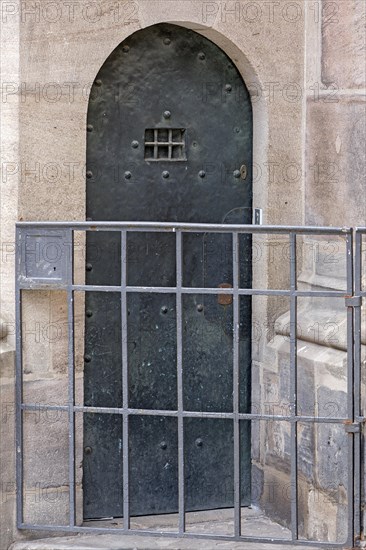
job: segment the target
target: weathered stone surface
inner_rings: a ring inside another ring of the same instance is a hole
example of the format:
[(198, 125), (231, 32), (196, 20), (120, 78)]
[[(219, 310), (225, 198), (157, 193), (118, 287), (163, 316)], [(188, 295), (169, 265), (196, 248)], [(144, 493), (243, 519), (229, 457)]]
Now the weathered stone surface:
[(329, 385), (318, 386), (316, 398), (319, 412), (323, 417), (329, 418), (333, 417), (338, 418), (342, 417), (346, 418), (348, 417), (347, 410), (347, 393), (345, 385), (342, 392), (334, 389), (334, 385), (330, 382)]
[(263, 468), (264, 480), (262, 497), (261, 502), (261, 507), (267, 515), (284, 526), (289, 527), (291, 523), (291, 503), (290, 486), (288, 472), (284, 472), (281, 468), (267, 466)]
[(14, 381), (15, 365), (15, 356), (14, 349), (5, 342), (3, 340), (0, 344), (0, 376), (1, 380), (5, 380), (13, 382)]
[(321, 17), (322, 27), (322, 82), (328, 85), (333, 83), (339, 88), (361, 88), (365, 86), (365, 61), (364, 57), (365, 49), (365, 8), (363, 0), (338, 0), (323, 4)]
[(47, 525), (67, 525), (69, 520), (69, 494), (68, 487), (62, 487), (42, 486), (42, 484), (32, 490), (28, 489), (25, 493), (24, 504), (24, 519), (26, 523), (38, 525), (46, 524)]
[(24, 422), (24, 469), (25, 487), (31, 489), (38, 486), (45, 487), (57, 487), (66, 485), (68, 482), (68, 413), (63, 411), (42, 410), (34, 411), (26, 411), (23, 416)]
[(307, 492), (308, 498), (307, 508), (308, 518), (303, 528), (310, 540), (329, 541), (341, 543), (346, 541), (347, 535), (347, 521), (344, 521), (346, 509), (344, 506), (340, 506), (334, 499), (330, 497), (329, 493), (321, 491), (313, 487), (309, 487)]
[(32, 291), (24, 294), (23, 299), (22, 331), (23, 335), (23, 364), (24, 374), (30, 379), (49, 378), (61, 373), (66, 375), (68, 362), (67, 357), (68, 348), (67, 344), (69, 332), (67, 314), (67, 299), (66, 292), (60, 291)]
[(316, 455), (315, 467), (317, 471), (317, 479), (319, 486), (331, 492), (341, 486), (346, 490), (348, 485), (347, 475), (348, 473), (348, 434), (346, 433), (343, 425), (327, 424), (320, 424), (316, 428), (317, 443), (316, 444)]
[(313, 424), (307, 423), (303, 423), (298, 425), (298, 443), (300, 451), (298, 454), (298, 471), (302, 473), (308, 481), (313, 482), (314, 480), (314, 449), (315, 445), (314, 428)]
[(362, 97), (338, 97), (335, 102), (315, 101), (308, 101), (307, 147), (306, 196), (306, 211), (305, 222), (310, 225), (324, 225), (349, 226), (366, 225), (366, 197), (364, 192), (365, 164), (365, 127), (366, 105)]

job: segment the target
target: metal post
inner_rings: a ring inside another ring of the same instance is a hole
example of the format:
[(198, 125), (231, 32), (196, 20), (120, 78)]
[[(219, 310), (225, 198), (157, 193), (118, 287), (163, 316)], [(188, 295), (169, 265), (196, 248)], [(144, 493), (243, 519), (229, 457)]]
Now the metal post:
[(16, 485), (17, 523), (18, 528), (23, 522), (23, 455), (24, 451), (23, 446), (23, 413), (22, 409), (23, 395), (23, 375), (22, 352), (22, 291), (19, 286), (19, 276), (18, 272), (20, 263), (22, 260), (22, 254), (25, 254), (25, 245), (20, 239), (20, 229), (16, 228), (16, 272), (15, 290), (16, 308), (15, 312), (16, 318), (16, 377), (15, 389), (16, 409)]
[(233, 405), (234, 423), (233, 427), (234, 435), (234, 532), (236, 537), (240, 537), (241, 533), (241, 483), (240, 460), (240, 436), (239, 405), (239, 387), (240, 381), (239, 346), (240, 332), (239, 334), (240, 320), (240, 299), (238, 291), (239, 287), (239, 238), (238, 233), (232, 233), (233, 275)]
[[(354, 417), (354, 362), (354, 338), (353, 315), (353, 307), (347, 307), (347, 416), (353, 423)], [(348, 543), (353, 544), (354, 516), (354, 461), (354, 445), (353, 434), (348, 434), (348, 479), (347, 483), (348, 487)], [(347, 289), (348, 296), (353, 295), (353, 242), (352, 233), (346, 235)]]
[[(360, 305), (354, 307), (354, 326), (353, 324), (354, 333), (354, 419), (360, 418), (361, 414), (361, 329), (362, 321), (361, 310), (362, 300)], [(361, 433), (354, 433), (354, 480), (354, 538), (360, 536), (362, 520), (361, 515), (361, 490), (362, 486), (361, 477)], [(362, 290), (362, 233), (356, 231), (355, 248), (355, 261), (354, 282), (355, 296), (361, 296)]]
[(178, 495), (179, 525), (179, 533), (182, 534), (185, 532), (185, 484), (184, 461), (184, 427), (183, 412), (184, 408), (183, 401), (183, 345), (182, 317), (182, 285), (183, 281), (182, 268), (183, 257), (182, 242), (182, 233), (179, 229), (176, 233), (176, 303), (177, 357), (177, 382), (178, 404)]
[(71, 228), (67, 235), (70, 240), (71, 245), (70, 249), (71, 251), (69, 260), (70, 262), (69, 279), (67, 285), (67, 300), (68, 322), (68, 381), (69, 385), (68, 392), (68, 408), (69, 430), (69, 524), (71, 527), (75, 526), (76, 521), (75, 498), (75, 414), (74, 410), (75, 404), (75, 389), (74, 366), (74, 292), (72, 287), (73, 283), (73, 267), (74, 245), (74, 233)]
[(297, 297), (295, 294), (297, 288), (296, 233), (292, 232), (290, 234), (290, 288), (291, 292), (290, 299), (290, 392), (291, 422), (291, 517), (291, 526), (292, 540), (298, 540), (298, 510), (297, 485), (298, 481), (297, 460), (297, 423), (295, 418), (297, 415)]
[(129, 495), (129, 424), (128, 401), (128, 390), (129, 386), (128, 373), (128, 337), (127, 324), (128, 320), (127, 301), (127, 230), (121, 231), (121, 325), (122, 332), (121, 336), (122, 356), (122, 398), (123, 414), (122, 418), (123, 424), (123, 498), (123, 506), (124, 528), (127, 532), (130, 528)]

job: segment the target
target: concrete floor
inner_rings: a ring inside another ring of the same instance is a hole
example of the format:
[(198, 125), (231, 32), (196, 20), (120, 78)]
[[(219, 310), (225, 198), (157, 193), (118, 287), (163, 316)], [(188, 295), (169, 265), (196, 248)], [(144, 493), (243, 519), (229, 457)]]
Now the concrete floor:
[[(178, 550), (210, 550), (214, 549), (233, 550), (271, 550), (282, 549), (293, 550), (305, 547), (297, 545), (236, 542), (224, 540), (220, 541), (212, 539), (178, 539), (171, 537), (131, 535), (123, 535), (117, 534), (86, 534), (18, 542), (13, 544), (9, 550), (154, 550), (159, 549)], [(191, 533), (213, 533), (219, 535), (231, 535), (233, 531), (233, 510), (216, 510), (215, 511), (186, 513), (186, 530)], [(289, 530), (271, 521), (259, 510), (248, 508), (244, 508), (242, 512), (242, 535), (291, 539)], [(152, 530), (159, 532), (171, 531), (177, 528), (177, 514), (131, 518), (131, 529)], [(123, 526), (120, 519), (87, 522), (86, 526), (117, 528)], [(309, 550), (320, 549), (316, 544), (306, 547)]]

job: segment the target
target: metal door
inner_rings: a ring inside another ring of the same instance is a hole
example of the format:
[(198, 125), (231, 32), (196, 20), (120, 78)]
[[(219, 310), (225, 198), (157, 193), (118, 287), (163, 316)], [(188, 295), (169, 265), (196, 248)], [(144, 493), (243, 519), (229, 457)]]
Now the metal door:
[[(225, 223), (251, 223), (252, 187), (252, 115), (249, 94), (236, 67), (223, 51), (204, 37), (190, 30), (169, 24), (159, 24), (133, 34), (114, 50), (99, 72), (92, 87), (87, 120), (87, 216), (90, 220)], [(128, 294), (128, 342), (121, 342), (121, 303), (120, 292), (86, 292), (84, 392), (84, 405), (102, 407), (122, 407), (122, 391), (128, 392), (129, 407), (147, 410), (147, 415), (132, 416), (129, 425), (129, 480), (131, 515), (175, 512), (178, 508), (178, 462), (177, 419), (168, 413), (177, 409), (175, 295), (149, 292)], [(233, 324), (232, 295), (187, 295), (183, 297), (183, 377), (184, 410), (233, 412)], [(233, 506), (232, 422), (207, 418), (184, 418), (186, 511)], [(118, 414), (84, 414), (84, 518), (115, 517), (123, 515), (123, 482), (122, 469), (123, 441), (122, 416)], [(188, 234), (183, 243), (183, 286), (231, 287), (233, 283), (231, 235)], [(175, 235), (137, 232), (129, 235), (127, 246), (127, 284), (137, 286), (176, 286)], [(89, 233), (87, 237), (86, 282), (95, 285), (120, 285), (121, 240), (118, 232)], [(240, 389), (241, 412), (250, 411), (251, 315), (250, 297), (243, 296), (240, 305)], [(250, 503), (250, 430), (247, 426), (241, 433), (242, 505)], [(251, 286), (250, 236), (240, 237), (240, 272), (245, 274), (241, 285)], [(122, 351), (126, 344), (129, 380), (122, 380)], [(148, 410), (167, 410), (167, 415), (149, 415)]]

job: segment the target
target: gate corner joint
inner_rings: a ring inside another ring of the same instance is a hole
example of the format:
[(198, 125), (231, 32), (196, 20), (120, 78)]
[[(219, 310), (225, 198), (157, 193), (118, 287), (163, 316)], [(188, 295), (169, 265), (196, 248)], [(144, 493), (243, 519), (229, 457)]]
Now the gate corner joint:
[(362, 296), (345, 296), (345, 303), (346, 307), (361, 307), (362, 305)]

